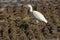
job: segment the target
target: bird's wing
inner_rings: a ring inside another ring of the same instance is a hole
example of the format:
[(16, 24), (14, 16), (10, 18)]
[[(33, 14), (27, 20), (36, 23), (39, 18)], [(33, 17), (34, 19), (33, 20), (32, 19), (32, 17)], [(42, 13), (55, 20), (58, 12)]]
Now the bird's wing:
[(39, 12), (37, 11), (33, 11), (33, 16), (37, 19), (42, 21), (46, 20), (44, 16)]

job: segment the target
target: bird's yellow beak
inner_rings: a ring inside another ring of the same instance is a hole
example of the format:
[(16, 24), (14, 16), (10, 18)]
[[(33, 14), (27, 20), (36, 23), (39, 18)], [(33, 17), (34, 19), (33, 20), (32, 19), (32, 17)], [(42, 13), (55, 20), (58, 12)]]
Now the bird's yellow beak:
[(27, 5), (24, 5), (24, 8), (29, 9)]
[(24, 5), (25, 8), (27, 8), (27, 5)]

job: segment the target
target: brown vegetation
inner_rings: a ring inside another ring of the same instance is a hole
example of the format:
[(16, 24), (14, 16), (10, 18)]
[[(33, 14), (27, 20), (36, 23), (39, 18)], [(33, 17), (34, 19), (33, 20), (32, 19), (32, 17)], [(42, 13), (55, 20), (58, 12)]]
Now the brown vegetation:
[(28, 9), (27, 9), (23, 7), (25, 6), (21, 7), (16, 6), (18, 7), (9, 7), (11, 6), (7, 7), (6, 8), (4, 12), (0, 12), (0, 40), (60, 40), (60, 0), (52, 0), (48, 1), (43, 1), (40, 3), (36, 3), (38, 4), (34, 3), (36, 4), (30, 3), (35, 6), (33, 6), (34, 8), (34, 10), (36, 10), (40, 12), (45, 16), (48, 21), (48, 22), (46, 25), (44, 22), (40, 22), (39, 24), (36, 23), (33, 17), (29, 14)]

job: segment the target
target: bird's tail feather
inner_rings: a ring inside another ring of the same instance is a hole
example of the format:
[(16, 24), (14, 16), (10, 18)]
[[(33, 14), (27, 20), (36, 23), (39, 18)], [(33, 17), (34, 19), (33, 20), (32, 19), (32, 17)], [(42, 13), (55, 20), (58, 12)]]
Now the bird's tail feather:
[(48, 23), (48, 21), (46, 20), (43, 22)]

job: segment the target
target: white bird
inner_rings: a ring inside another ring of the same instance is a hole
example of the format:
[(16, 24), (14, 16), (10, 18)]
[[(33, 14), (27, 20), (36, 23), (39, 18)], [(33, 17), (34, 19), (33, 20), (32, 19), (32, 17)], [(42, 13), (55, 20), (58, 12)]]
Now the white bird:
[(30, 12), (36, 20), (37, 23), (39, 23), (39, 21), (42, 21), (46, 23), (48, 22), (45, 18), (40, 12), (33, 10), (32, 5), (28, 4), (27, 7), (29, 7), (30, 11), (29, 9)]

